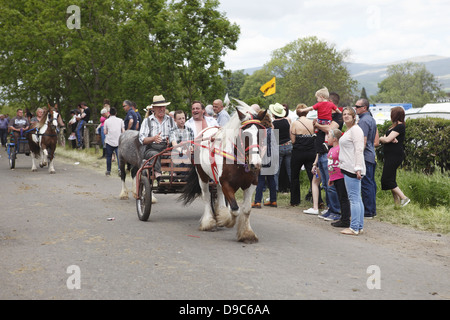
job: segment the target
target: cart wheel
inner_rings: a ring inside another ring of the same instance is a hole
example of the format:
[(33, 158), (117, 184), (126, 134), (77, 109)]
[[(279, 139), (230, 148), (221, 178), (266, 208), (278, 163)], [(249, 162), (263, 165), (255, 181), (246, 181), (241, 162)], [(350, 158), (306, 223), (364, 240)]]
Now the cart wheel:
[(138, 217), (141, 221), (147, 221), (149, 217), (151, 212), (152, 200), (152, 181), (145, 177), (142, 177), (139, 187), (139, 191), (140, 197), (136, 201), (136, 206)]
[(14, 169), (15, 167), (16, 154), (16, 150), (15, 145), (11, 150), (9, 159), (10, 169)]

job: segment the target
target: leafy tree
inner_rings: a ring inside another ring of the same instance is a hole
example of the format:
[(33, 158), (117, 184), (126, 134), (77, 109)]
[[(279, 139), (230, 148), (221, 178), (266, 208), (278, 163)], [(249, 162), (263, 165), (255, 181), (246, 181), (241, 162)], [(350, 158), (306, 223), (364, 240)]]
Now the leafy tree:
[(379, 90), (377, 94), (371, 97), (374, 102), (385, 103), (393, 102), (400, 103), (412, 103), (414, 108), (420, 108), (427, 103), (434, 101), (438, 98), (443, 96), (446, 94), (441, 90), (441, 86), (432, 73), (429, 72), (423, 64), (408, 62), (407, 63), (389, 66), (387, 72), (388, 77), (378, 84)]
[(249, 75), (248, 74), (244, 74), (244, 70), (240, 70), (228, 73), (227, 73), (223, 75), (223, 80), (225, 84), (226, 88), (226, 92), (228, 93), (230, 97), (236, 98), (240, 99), (240, 91)]
[(361, 91), (360, 98), (363, 99), (369, 100), (368, 96), (367, 95), (365, 87), (363, 87)]
[[(113, 105), (120, 106), (124, 99), (134, 100), (140, 107), (150, 103), (153, 95), (162, 94), (176, 107), (187, 106), (192, 99), (209, 100), (225, 94), (225, 87), (220, 75), (224, 72), (224, 64), (221, 60), (227, 49), (235, 49), (240, 27), (229, 22), (223, 14), (217, 11), (218, 0), (184, 0), (180, 1), (156, 0), (98, 0), (92, 1), (70, 0), (20, 0), (14, 1), (0, 0), (0, 100), (29, 107), (33, 110), (42, 105), (58, 103), (63, 111), (67, 111), (69, 105), (75, 105), (85, 100), (93, 111), (93, 117), (97, 117), (104, 98), (109, 98)], [(70, 15), (66, 10), (72, 4), (80, 7), (81, 24), (79, 29), (68, 29), (66, 22)]]
[(265, 83), (269, 81), (273, 76), (265, 65), (263, 68), (256, 71), (251, 75), (247, 77), (244, 83), (239, 92), (239, 95), (246, 103), (251, 104), (256, 103), (263, 108), (267, 108), (271, 104), (277, 101), (278, 96), (279, 84), (280, 80), (278, 77), (276, 80), (276, 87), (277, 93), (274, 94), (267, 97), (263, 97), (263, 93), (260, 91), (260, 87)]
[(290, 43), (284, 47), (276, 50), (272, 54), (272, 58), (270, 62), (266, 64), (267, 70), (274, 75), (283, 79), (282, 83), (277, 83), (278, 101), (290, 105), (296, 105), (299, 103), (304, 103), (308, 105), (312, 105), (316, 103), (315, 92), (324, 86), (328, 88), (330, 92), (337, 92), (341, 97), (341, 101), (353, 100), (357, 82), (352, 79), (344, 64), (344, 60), (349, 53), (345, 51), (341, 52), (336, 49), (334, 45), (328, 43), (320, 40), (316, 37), (302, 38)]

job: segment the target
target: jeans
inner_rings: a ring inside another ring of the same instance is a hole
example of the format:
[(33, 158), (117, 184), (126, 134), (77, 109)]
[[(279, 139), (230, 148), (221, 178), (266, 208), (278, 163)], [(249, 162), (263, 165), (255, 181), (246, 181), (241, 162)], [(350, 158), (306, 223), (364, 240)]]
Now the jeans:
[(99, 133), (101, 138), (101, 144), (102, 148), (106, 148), (105, 137), (106, 137), (104, 133), (104, 128), (102, 125), (99, 129)]
[(348, 176), (344, 174), (344, 179), (347, 192), (350, 203), (351, 219), (350, 228), (356, 231), (363, 229), (364, 219), (364, 207), (361, 196), (361, 180), (354, 178)]
[(112, 157), (113, 152), (115, 152), (116, 156), (116, 159), (119, 170), (120, 170), (120, 167), (118, 153), (118, 147), (113, 147), (106, 143), (106, 156), (107, 168), (107, 172), (109, 172), (111, 171), (111, 167)]
[(80, 120), (78, 124), (76, 129), (76, 133), (78, 145), (78, 147), (82, 147), (83, 145), (83, 135), (82, 131), (86, 122), (84, 120)]
[(7, 142), (7, 128), (5, 129), (0, 129), (0, 138), (2, 146), (6, 146)]
[(364, 207), (364, 216), (369, 217), (376, 216), (376, 199), (377, 187), (375, 179), (375, 175), (376, 163), (365, 162), (366, 170), (366, 175), (362, 178), (361, 183), (361, 191)]
[(280, 145), (279, 148), (279, 165), (277, 173), (275, 175), (276, 190), (278, 191), (278, 188), (279, 182), (278, 182), (282, 163), (285, 161), (285, 166), (289, 180), (289, 184), (290, 186), (291, 178), (291, 162), (292, 148), (292, 144), (287, 144), (289, 145)]
[(328, 186), (329, 175), (328, 172), (328, 161), (327, 154), (325, 153), (323, 154), (319, 154), (318, 161), (318, 167), (320, 171), (322, 187), (325, 191), (326, 195), (326, 202), (329, 209), (329, 212), (337, 214), (341, 212), (338, 195), (336, 190), (334, 186)]
[(263, 190), (265, 186), (266, 179), (267, 179), (269, 187), (270, 193), (270, 202), (276, 202), (277, 200), (276, 185), (274, 175), (259, 175), (258, 178), (258, 183), (255, 194), (255, 203), (261, 203), (262, 201), (263, 194)]

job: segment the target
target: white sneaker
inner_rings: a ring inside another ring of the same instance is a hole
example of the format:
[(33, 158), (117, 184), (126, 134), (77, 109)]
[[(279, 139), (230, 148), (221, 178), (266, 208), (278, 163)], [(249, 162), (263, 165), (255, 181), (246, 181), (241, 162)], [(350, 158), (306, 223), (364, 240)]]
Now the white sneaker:
[(312, 208), (307, 209), (309, 210), (303, 210), (304, 213), (308, 214), (317, 215), (319, 214), (319, 210), (316, 210)]
[(401, 206), (403, 207), (407, 205), (410, 201), (410, 199), (408, 198), (404, 198), (406, 199), (402, 199), (401, 202)]

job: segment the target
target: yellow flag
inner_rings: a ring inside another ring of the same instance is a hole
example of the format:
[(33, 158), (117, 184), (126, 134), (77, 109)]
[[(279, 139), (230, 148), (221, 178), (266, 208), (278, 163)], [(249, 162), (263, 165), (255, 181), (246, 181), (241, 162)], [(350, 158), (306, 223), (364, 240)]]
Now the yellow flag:
[(262, 86), (261, 85), (260, 92), (261, 90), (264, 94), (264, 97), (269, 96), (276, 93), (276, 79), (274, 76), (273, 78)]

